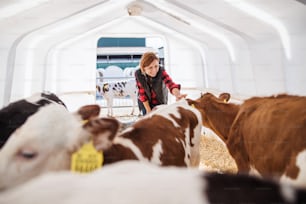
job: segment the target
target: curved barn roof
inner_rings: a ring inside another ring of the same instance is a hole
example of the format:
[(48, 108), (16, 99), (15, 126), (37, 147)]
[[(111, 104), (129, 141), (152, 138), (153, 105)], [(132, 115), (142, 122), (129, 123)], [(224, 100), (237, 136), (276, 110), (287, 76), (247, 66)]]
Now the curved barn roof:
[(234, 95), (263, 95), (279, 93), (306, 94), (306, 60), (305, 56), (306, 46), (306, 10), (305, 1), (287, 0), (191, 0), (187, 1), (179, 0), (33, 0), (1, 0), (0, 5), (0, 60), (0, 106), (4, 105), (11, 101), (41, 90), (48, 90), (58, 93), (74, 91), (95, 90), (95, 77), (97, 42), (101, 37), (159, 37), (164, 43), (165, 67), (175, 80), (181, 83), (184, 88), (211, 89), (230, 92)]

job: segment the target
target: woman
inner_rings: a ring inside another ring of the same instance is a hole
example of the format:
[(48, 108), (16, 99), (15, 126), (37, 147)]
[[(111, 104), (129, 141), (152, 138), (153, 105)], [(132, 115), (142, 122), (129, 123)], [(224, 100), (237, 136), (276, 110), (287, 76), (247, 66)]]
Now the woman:
[(138, 89), (138, 102), (139, 108), (143, 115), (149, 113), (156, 106), (162, 104), (167, 104), (167, 100), (168, 90), (169, 89), (171, 94), (175, 96), (177, 101), (178, 100), (186, 97), (186, 94), (180, 94), (180, 85), (173, 82), (171, 78), (168, 74), (164, 69), (159, 67), (159, 59), (154, 52), (148, 52), (144, 53), (140, 61), (140, 68), (135, 72), (135, 76)]

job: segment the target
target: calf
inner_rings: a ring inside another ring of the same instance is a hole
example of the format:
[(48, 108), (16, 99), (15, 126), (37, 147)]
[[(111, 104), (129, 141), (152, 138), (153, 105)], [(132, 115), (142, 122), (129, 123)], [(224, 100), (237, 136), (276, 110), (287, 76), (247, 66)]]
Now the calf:
[(103, 79), (105, 70), (103, 69), (96, 69), (96, 84), (104, 82), (103, 81)]
[(123, 72), (123, 75), (126, 77), (135, 77), (135, 73), (139, 67), (126, 67)]
[(306, 187), (306, 97), (287, 95), (280, 95), (268, 97), (254, 97), (246, 100), (240, 105), (226, 102), (231, 98), (229, 94), (223, 94), (218, 98), (208, 92), (196, 100), (187, 100), (193, 105), (202, 113), (203, 125), (213, 130), (225, 143), (230, 153), (236, 162), (239, 173), (246, 172), (258, 174), (265, 177), (270, 176), (302, 186)]
[(306, 202), (306, 191), (270, 181), (244, 175), (232, 175), (211, 173), (207, 173), (197, 170), (189, 170), (182, 168), (161, 168), (151, 165), (143, 163), (136, 163), (131, 162), (121, 162), (104, 168), (88, 175), (72, 174), (67, 172), (47, 174), (9, 191), (0, 193), (0, 203), (3, 204), (51, 204), (55, 203), (68, 204), (75, 204), (88, 203), (92, 204), (109, 203), (120, 203), (133, 204), (137, 203), (156, 204), (164, 203), (171, 204), (176, 204), (180, 203), (189, 204), (210, 204), (221, 203), (225, 204), (240, 203), (268, 204), (275, 203), (292, 204)]
[(137, 90), (135, 78), (130, 80), (111, 82), (106, 82), (98, 83), (96, 87), (97, 88), (97, 92), (103, 96), (107, 103), (108, 112), (107, 113), (108, 117), (113, 115), (113, 108), (112, 110), (113, 104), (113, 99), (116, 98), (123, 98), (129, 95), (132, 100), (133, 104), (131, 115), (133, 115), (137, 100)]
[(63, 101), (60, 100), (55, 94), (48, 92), (44, 92), (35, 94), (28, 98), (22, 99), (11, 103), (5, 107), (0, 110), (0, 149), (3, 146), (13, 132), (25, 122), (28, 117), (35, 113), (41, 108), (47, 105), (55, 103), (60, 104), (65, 107), (66, 107)]
[(90, 123), (87, 128), (89, 129), (97, 129), (102, 127), (110, 133), (105, 135), (103, 144), (104, 163), (107, 164), (129, 159), (144, 161), (164, 166), (175, 165), (173, 166), (198, 167), (200, 160), (199, 147), (202, 125), (200, 112), (189, 106), (186, 100), (182, 99), (181, 101), (168, 105), (163, 105), (141, 119), (121, 132), (118, 131), (118, 125), (118, 121), (112, 118), (107, 118), (97, 121), (97, 123)]
[[(5, 189), (15, 186), (40, 174), (50, 171), (66, 170), (70, 169), (73, 153), (77, 152), (83, 144), (91, 140), (97, 151), (103, 150), (104, 158), (104, 164), (108, 164), (123, 160), (137, 160), (163, 166), (198, 166), (200, 157), (199, 152), (199, 143), (201, 132), (201, 115), (197, 110), (189, 106), (186, 100), (182, 101), (160, 108), (139, 120), (132, 126), (120, 132), (120, 124), (115, 118), (96, 118), (91, 115), (97, 115), (97, 113), (100, 109), (99, 105), (86, 106), (85, 112), (83, 106), (78, 112), (73, 114), (68, 112), (63, 106), (55, 104), (45, 107), (32, 116), (17, 130), (12, 135), (0, 152), (0, 189)], [(89, 119), (87, 123), (83, 124), (81, 119)]]

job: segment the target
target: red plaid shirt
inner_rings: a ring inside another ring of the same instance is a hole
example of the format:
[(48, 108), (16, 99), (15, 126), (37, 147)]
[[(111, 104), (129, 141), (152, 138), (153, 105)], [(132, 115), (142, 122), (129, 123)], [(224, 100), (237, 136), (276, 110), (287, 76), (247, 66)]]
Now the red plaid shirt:
[[(162, 73), (162, 79), (164, 83), (165, 83), (167, 87), (170, 91), (172, 94), (172, 89), (175, 88), (176, 88), (180, 89), (180, 85), (174, 83), (171, 78), (165, 70), (163, 70)], [(145, 90), (142, 85), (138, 80), (137, 83), (137, 84), (139, 96), (139, 100), (142, 102), (144, 102), (148, 100), (148, 99), (145, 93)], [(153, 99), (149, 102), (154, 105), (160, 104), (159, 103), (156, 97), (156, 94), (152, 88), (151, 91), (151, 99)]]

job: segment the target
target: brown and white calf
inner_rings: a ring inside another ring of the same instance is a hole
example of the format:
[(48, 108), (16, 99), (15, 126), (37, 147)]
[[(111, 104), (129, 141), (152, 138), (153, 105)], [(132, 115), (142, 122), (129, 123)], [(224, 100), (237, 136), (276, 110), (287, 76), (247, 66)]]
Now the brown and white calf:
[(107, 115), (109, 116), (113, 116), (113, 102), (114, 98), (123, 98), (128, 96), (131, 98), (133, 105), (131, 115), (135, 114), (134, 113), (135, 108), (137, 100), (137, 90), (136, 83), (135, 79), (130, 79), (128, 80), (117, 81), (107, 82), (102, 82), (97, 84), (96, 87), (97, 92), (103, 96), (106, 101), (108, 110)]
[(172, 166), (198, 167), (200, 160), (199, 147), (202, 125), (200, 112), (188, 105), (187, 101), (185, 99), (169, 105), (163, 105), (158, 108), (139, 120), (131, 126), (122, 132), (112, 127), (117, 127), (118, 121), (111, 118), (106, 118), (103, 120), (98, 120), (97, 124), (91, 123), (89, 128), (99, 129), (94, 126), (102, 127), (110, 133), (104, 140), (103, 144), (105, 147), (103, 148), (104, 160), (105, 164), (112, 163), (119, 161), (128, 159), (144, 161), (164, 166)]
[[(10, 138), (0, 152), (0, 189), (6, 189), (24, 182), (38, 175), (51, 171), (69, 170), (71, 165), (71, 157), (74, 152), (78, 151), (83, 144), (92, 141), (97, 151), (103, 151), (104, 157), (104, 164), (108, 164), (123, 160), (137, 160), (163, 166), (198, 166), (200, 157), (199, 152), (199, 143), (201, 132), (201, 115), (197, 110), (189, 106), (186, 99), (153, 112), (142, 119), (137, 121), (134, 125), (120, 132), (120, 124), (115, 118), (93, 118), (101, 108), (97, 105), (87, 106), (80, 109), (78, 113), (73, 114), (67, 111), (63, 106), (55, 104), (47, 106), (28, 118), (24, 124), (12, 134)], [(87, 123), (83, 124), (81, 119), (89, 119)]]
[(245, 175), (234, 175), (211, 173), (207, 173), (199, 170), (174, 167), (166, 167), (162, 168), (145, 163), (126, 161), (107, 166), (91, 174), (83, 175), (66, 172), (54, 173), (46, 174), (8, 191), (0, 192), (0, 204), (52, 204), (56, 203), (65, 204), (79, 204), (88, 203), (92, 204), (109, 203), (118, 203), (133, 204), (137, 203), (156, 204), (166, 203), (169, 204), (214, 204), (218, 203), (227, 204), (240, 203), (269, 204), (274, 203), (291, 204), (306, 203), (306, 191), (282, 184)]
[(284, 95), (280, 95), (268, 97), (254, 97), (246, 100), (240, 105), (226, 102), (230, 99), (230, 94), (224, 93), (218, 98), (208, 92), (196, 100), (189, 100), (189, 103), (194, 105), (202, 114), (203, 125), (213, 130), (225, 143), (230, 153), (236, 162), (239, 172), (245, 172), (258, 174), (265, 177), (270, 176), (302, 186), (306, 187), (306, 97), (300, 96)]

